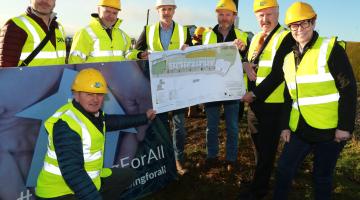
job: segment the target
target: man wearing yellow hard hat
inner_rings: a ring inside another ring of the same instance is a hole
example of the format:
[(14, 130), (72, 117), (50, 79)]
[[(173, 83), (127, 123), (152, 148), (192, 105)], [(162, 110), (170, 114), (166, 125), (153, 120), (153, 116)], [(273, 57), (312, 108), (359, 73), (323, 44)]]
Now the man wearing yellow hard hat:
[(56, 0), (30, 0), (30, 4), (25, 13), (17, 17), (15, 17), (7, 21), (5, 25), (1, 28), (0, 37), (0, 67), (32, 66), (65, 65), (66, 52), (65, 35), (63, 27), (57, 20), (56, 13), (52, 11), (55, 9)]
[(90, 24), (76, 32), (76, 34), (74, 35), (69, 57), (69, 63), (75, 64), (80, 63), (109, 62), (122, 61), (126, 59), (137, 59), (137, 55), (138, 51), (129, 51), (131, 44), (131, 39), (124, 31), (119, 28), (122, 20), (117, 17), (119, 12), (121, 9), (121, 5), (120, 0), (99, 0), (97, 7), (98, 12), (91, 15)]
[[(216, 167), (220, 164), (219, 159), (219, 149), (218, 128), (220, 120), (220, 107), (223, 106), (225, 117), (227, 134), (226, 149), (226, 167), (228, 171), (234, 171), (237, 165), (238, 143), (238, 123), (240, 100), (231, 100), (229, 101), (213, 102), (205, 104), (205, 108), (207, 120), (207, 128), (206, 132), (207, 144), (207, 158), (204, 164), (205, 169)], [(217, 4), (215, 10), (217, 16), (218, 24), (210, 30), (203, 33), (203, 45), (210, 44), (228, 42), (233, 42), (239, 49), (242, 58), (246, 57), (247, 47), (249, 41), (247, 33), (243, 32), (239, 29), (235, 28), (234, 24), (237, 13), (237, 9), (233, 0), (220, 0)]]
[(251, 104), (248, 110), (248, 121), (252, 138), (254, 145), (256, 160), (256, 167), (251, 184), (246, 186), (241, 186), (239, 197), (243, 199), (261, 199), (266, 196), (269, 190), (269, 183), (274, 164), (276, 154), (281, 130), (280, 125), (281, 120), (280, 117), (281, 110), (284, 104), (284, 80), (282, 70), (283, 60), (286, 54), (290, 52), (294, 42), (289, 31), (280, 25), (278, 21), (279, 15), (279, 6), (277, 0), (254, 0), (253, 5), (254, 13), (261, 31), (254, 36), (250, 45), (247, 60), (244, 64), (248, 77), (248, 92), (244, 95), (243, 100)]
[(127, 168), (103, 168), (105, 139), (105, 135), (106, 131), (112, 131), (142, 125), (155, 118), (155, 111), (151, 109), (147, 110), (146, 114), (132, 115), (107, 115), (101, 109), (103, 105), (105, 96), (108, 90), (106, 81), (100, 71), (93, 68), (84, 69), (78, 73), (72, 85), (73, 97), (73, 101), (66, 104), (57, 110), (50, 118), (45, 121), (45, 128), (48, 134), (48, 145), (47, 152), (44, 159), (44, 165), (38, 177), (36, 189), (36, 196), (40, 199), (118, 199), (122, 191), (128, 187), (135, 177), (135, 173), (133, 169)]
[[(169, 50), (183, 49), (188, 46), (192, 46), (190, 34), (188, 28), (181, 25), (173, 21), (173, 19), (177, 6), (174, 0), (156, 0), (156, 4), (155, 7), (159, 15), (159, 21), (155, 24), (146, 26), (140, 36), (136, 44), (135, 48), (142, 52), (137, 55), (143, 59), (148, 59), (149, 52), (157, 52)], [(184, 175), (188, 170), (184, 168), (184, 151), (186, 130), (185, 129), (185, 109), (181, 109), (173, 111), (172, 119), (173, 125), (172, 135), (173, 137), (173, 142), (177, 171), (179, 175)], [(158, 115), (163, 124), (170, 130), (168, 121), (168, 113), (163, 113)]]
[(350, 62), (342, 46), (336, 41), (336, 37), (321, 37), (315, 30), (317, 15), (310, 4), (302, 2), (295, 2), (286, 11), (285, 23), (291, 31), (291, 35), (296, 41), (292, 52), (285, 57), (283, 68), (287, 89), (285, 95), (293, 103), (288, 105), (284, 113), (281, 138), (286, 142), (278, 163), (274, 200), (287, 200), (293, 179), (297, 170), (307, 155), (313, 153), (313, 179), (314, 200), (330, 200), (333, 188), (332, 183), (337, 160), (347, 140), (351, 139), (351, 134), (354, 129), (354, 125), (356, 113), (357, 92), (356, 83)]
[(202, 43), (202, 36), (205, 30), (205, 27), (199, 26), (201, 27), (197, 27), (194, 32), (194, 34), (192, 38), (192, 44), (195, 45), (201, 45)]

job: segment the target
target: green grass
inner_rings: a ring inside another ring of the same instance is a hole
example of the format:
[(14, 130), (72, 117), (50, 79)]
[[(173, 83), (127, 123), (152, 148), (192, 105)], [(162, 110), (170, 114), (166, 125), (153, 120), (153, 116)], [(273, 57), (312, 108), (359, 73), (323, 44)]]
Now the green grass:
[(348, 179), (358, 183), (360, 183), (360, 142), (354, 139), (347, 145), (343, 151), (339, 160), (338, 159), (337, 168), (338, 173), (347, 177)]

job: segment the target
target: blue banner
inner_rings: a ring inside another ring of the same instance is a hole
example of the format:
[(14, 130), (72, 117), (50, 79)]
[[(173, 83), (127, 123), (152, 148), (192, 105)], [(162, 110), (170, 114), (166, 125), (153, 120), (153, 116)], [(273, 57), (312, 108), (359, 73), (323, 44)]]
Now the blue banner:
[[(0, 68), (0, 164), (0, 199), (35, 199), (34, 189), (38, 175), (42, 167), (47, 143), (47, 134), (42, 123), (48, 118), (60, 107), (72, 99), (70, 87), (74, 78), (81, 69), (90, 67), (99, 69), (106, 78), (110, 92), (106, 97), (103, 109), (107, 114), (132, 114), (143, 113), (151, 107), (151, 93), (148, 75), (148, 68), (145, 62), (125, 61), (126, 62), (103, 63), (39, 67), (33, 68)], [(165, 126), (156, 118), (151, 124), (143, 126), (106, 134), (105, 167), (131, 167), (137, 170), (137, 177), (126, 192), (121, 195), (122, 199), (135, 199), (146, 195), (160, 189), (176, 178), (174, 155), (169, 135)]]

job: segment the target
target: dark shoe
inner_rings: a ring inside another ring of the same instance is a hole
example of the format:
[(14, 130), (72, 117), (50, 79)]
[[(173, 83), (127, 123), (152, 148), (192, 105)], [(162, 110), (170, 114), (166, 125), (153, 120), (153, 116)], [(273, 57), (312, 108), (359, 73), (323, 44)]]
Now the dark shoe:
[(184, 168), (182, 163), (178, 160), (176, 160), (176, 165), (177, 173), (181, 176), (186, 175), (184, 174), (188, 173), (188, 169)]

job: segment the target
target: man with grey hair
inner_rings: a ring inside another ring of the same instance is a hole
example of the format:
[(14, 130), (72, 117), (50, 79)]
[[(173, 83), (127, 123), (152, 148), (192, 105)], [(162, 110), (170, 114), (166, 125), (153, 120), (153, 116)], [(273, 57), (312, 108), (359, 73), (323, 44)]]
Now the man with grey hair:
[(240, 194), (240, 199), (262, 199), (267, 193), (269, 189), (269, 182), (273, 167), (281, 131), (280, 124), (280, 114), (284, 104), (284, 79), (282, 69), (284, 57), (291, 51), (294, 41), (288, 31), (278, 23), (279, 13), (279, 6), (276, 0), (254, 0), (254, 12), (261, 30), (259, 33), (254, 36), (251, 42), (248, 53), (247, 60), (244, 64), (249, 80), (249, 91), (244, 96), (242, 100), (249, 103), (251, 108), (248, 111), (248, 117), (249, 127), (254, 127), (251, 131), (256, 153), (256, 167), (252, 182), (250, 187), (244, 187)]

